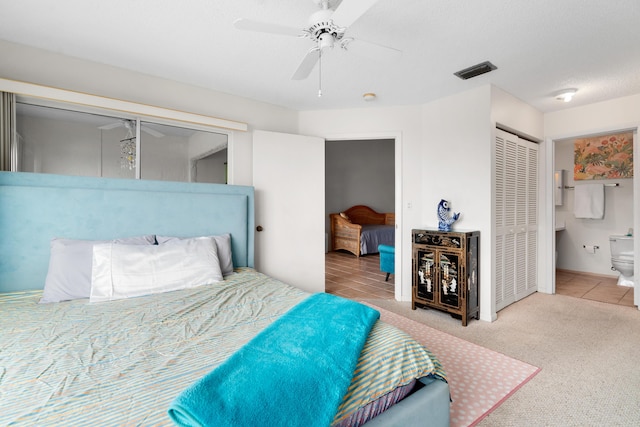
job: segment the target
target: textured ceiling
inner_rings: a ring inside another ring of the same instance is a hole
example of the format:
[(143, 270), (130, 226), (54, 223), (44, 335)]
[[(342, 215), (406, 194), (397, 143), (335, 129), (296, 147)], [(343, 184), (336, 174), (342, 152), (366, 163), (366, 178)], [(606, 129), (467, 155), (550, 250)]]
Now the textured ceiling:
[[(400, 59), (381, 61), (336, 48), (324, 52), (322, 63), (322, 97), (317, 96), (320, 80), (317, 66), (306, 80), (292, 80), (291, 76), (313, 43), (308, 39), (236, 30), (232, 22), (241, 17), (300, 28), (306, 27), (309, 16), (319, 8), (312, 0), (15, 0), (0, 0), (0, 39), (27, 45), (299, 110), (421, 104), (449, 95), (491, 83), (544, 112), (640, 93), (640, 0), (546, 0), (526, 1), (502, 0), (380, 0), (348, 28), (346, 36), (400, 49), (403, 53)], [(464, 81), (454, 76), (454, 72), (487, 59), (499, 68), (488, 74)], [(563, 104), (552, 95), (567, 87), (578, 88), (573, 103)], [(362, 93), (374, 92), (379, 96), (374, 103), (364, 104)], [(339, 1), (332, 1), (332, 7), (340, 7)]]

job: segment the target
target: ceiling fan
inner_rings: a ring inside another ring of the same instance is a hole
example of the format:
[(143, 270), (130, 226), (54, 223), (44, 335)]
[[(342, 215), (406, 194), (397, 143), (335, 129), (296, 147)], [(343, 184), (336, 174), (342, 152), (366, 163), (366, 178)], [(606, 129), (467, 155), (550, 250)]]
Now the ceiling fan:
[[(136, 120), (122, 119), (119, 121), (98, 127), (98, 129), (103, 130), (108, 130), (120, 127), (124, 127), (132, 137), (135, 133), (136, 124)], [(165, 136), (164, 134), (149, 127), (142, 124), (140, 130), (149, 134), (155, 137), (160, 138)]]
[(394, 58), (401, 55), (401, 51), (392, 48), (350, 37), (345, 36), (349, 26), (351, 25), (369, 10), (378, 0), (343, 0), (334, 11), (331, 7), (332, 3), (336, 4), (336, 0), (311, 0), (321, 8), (312, 14), (309, 19), (306, 27), (300, 29), (273, 23), (263, 22), (242, 18), (235, 20), (234, 25), (236, 29), (308, 38), (315, 44), (307, 53), (291, 78), (299, 81), (307, 77), (321, 58), (323, 49), (333, 48), (336, 43), (344, 50), (352, 50), (366, 56), (383, 59)]

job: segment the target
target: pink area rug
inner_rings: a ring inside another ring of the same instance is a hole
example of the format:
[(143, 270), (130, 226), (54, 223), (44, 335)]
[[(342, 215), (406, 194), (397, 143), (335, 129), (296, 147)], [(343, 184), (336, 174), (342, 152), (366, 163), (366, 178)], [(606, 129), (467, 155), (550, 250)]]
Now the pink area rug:
[(447, 375), (452, 399), (450, 415), (450, 426), (474, 426), (501, 404), (516, 391), (539, 372), (539, 368), (453, 336), (373, 305), (369, 304), (380, 311), (382, 320), (408, 333), (424, 345), (439, 358)]

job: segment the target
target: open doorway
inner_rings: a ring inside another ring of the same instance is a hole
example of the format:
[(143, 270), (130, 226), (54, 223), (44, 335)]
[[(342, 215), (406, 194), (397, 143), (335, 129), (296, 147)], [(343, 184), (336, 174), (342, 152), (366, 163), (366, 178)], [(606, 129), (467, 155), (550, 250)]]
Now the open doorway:
[[(393, 137), (381, 139), (355, 139), (327, 140), (325, 144), (325, 227), (326, 233), (325, 252), (331, 251), (331, 242), (329, 214), (342, 212), (353, 206), (364, 205), (380, 213), (394, 213), (396, 209), (396, 141)], [(396, 275), (391, 275), (390, 280), (385, 280), (385, 274), (379, 270), (379, 256), (377, 251), (361, 256), (359, 261), (355, 255), (349, 253), (331, 254), (327, 255), (327, 292), (337, 289), (342, 296), (378, 298), (383, 297), (394, 298), (395, 293)], [(333, 275), (329, 273), (337, 268), (342, 268), (351, 276), (351, 280), (342, 280), (338, 283), (332, 283)], [(334, 255), (338, 255), (345, 259), (337, 259)]]
[[(555, 278), (554, 293), (626, 306), (635, 306), (634, 288), (619, 285), (619, 272), (612, 269), (610, 236), (633, 234), (634, 220), (634, 191), (635, 179), (631, 170), (622, 170), (633, 156), (635, 130), (621, 130), (617, 129), (595, 134), (579, 135), (553, 140), (554, 178), (553, 204), (555, 229), (554, 234)], [(601, 184), (602, 198), (598, 195), (599, 202), (592, 218), (580, 208), (576, 189), (588, 184)], [(585, 146), (598, 155), (588, 162), (591, 168), (586, 177), (580, 163)], [(605, 146), (612, 146), (612, 139), (620, 137), (626, 140), (624, 150), (617, 148), (611, 153), (598, 147), (602, 140)], [(626, 154), (630, 154), (623, 163), (600, 158), (613, 156), (620, 161)], [(611, 168), (619, 170), (603, 175), (604, 171)]]

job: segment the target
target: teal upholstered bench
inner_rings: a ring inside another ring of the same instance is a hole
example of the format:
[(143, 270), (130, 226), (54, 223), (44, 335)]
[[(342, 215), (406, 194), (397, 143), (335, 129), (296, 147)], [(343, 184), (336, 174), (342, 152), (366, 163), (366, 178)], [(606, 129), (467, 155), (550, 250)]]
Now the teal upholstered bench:
[(390, 274), (394, 274), (395, 256), (395, 247), (386, 245), (379, 245), (378, 250), (380, 254), (380, 270), (387, 273), (386, 276), (385, 281), (387, 281)]

